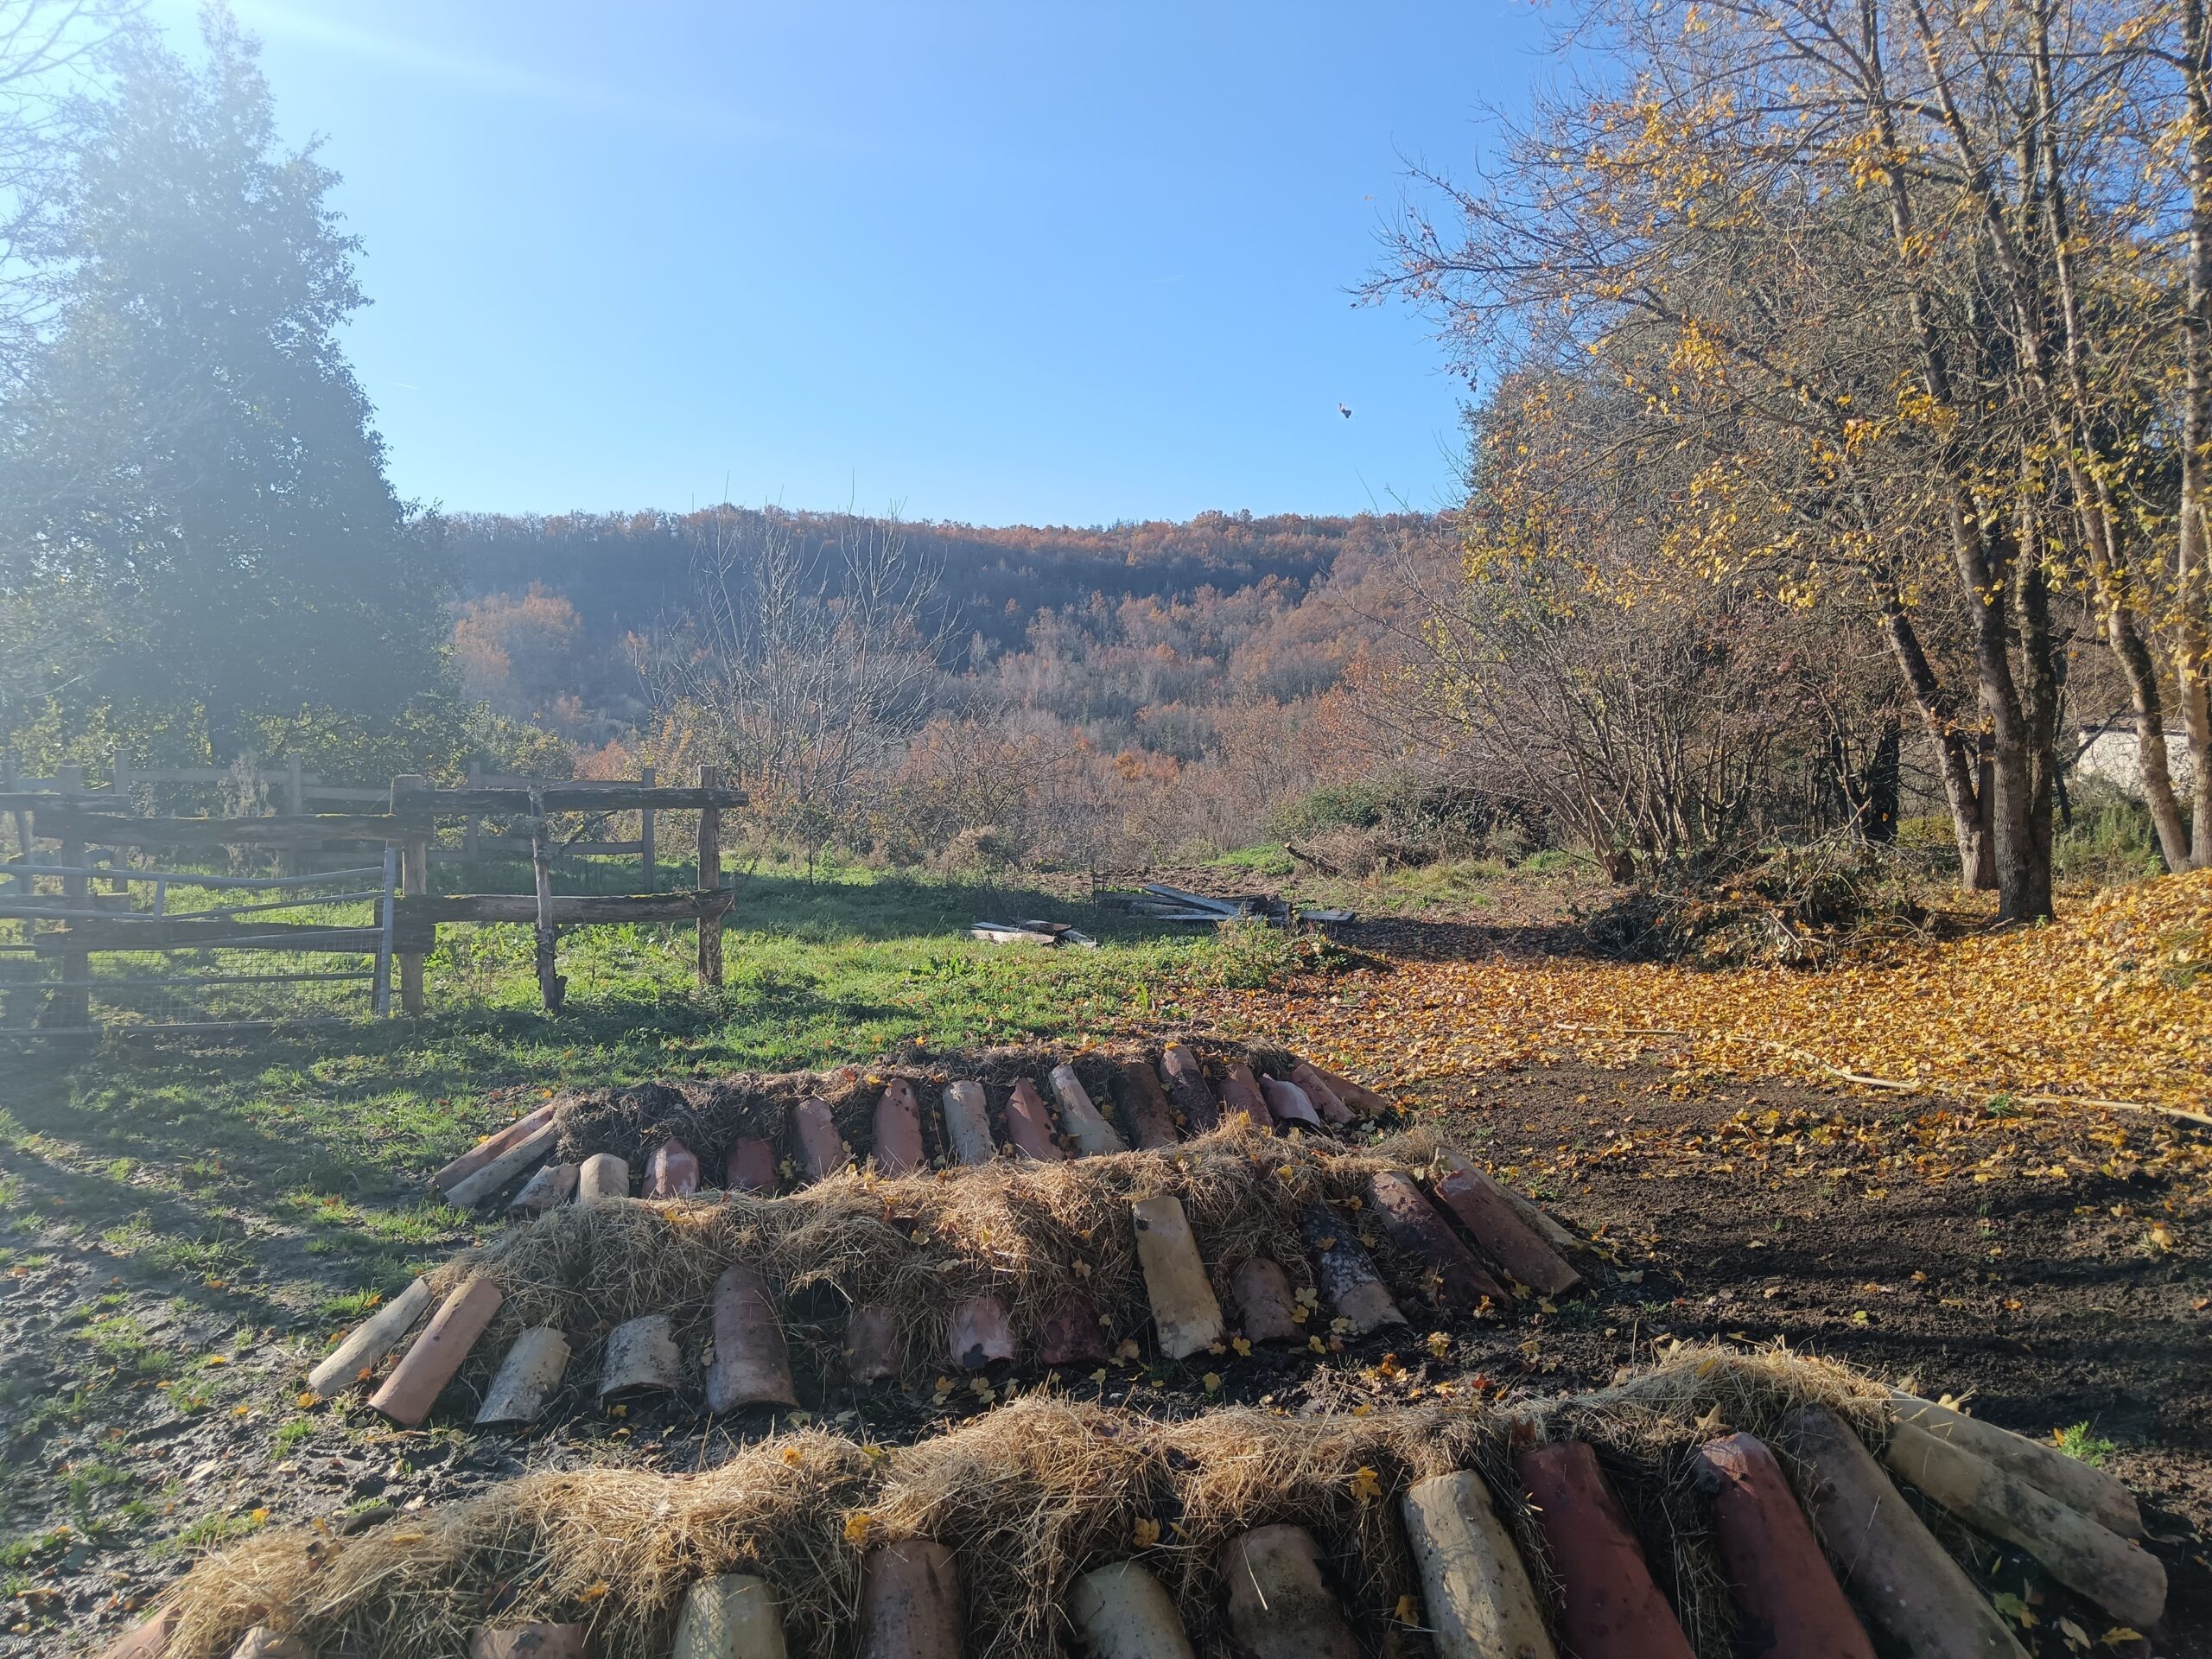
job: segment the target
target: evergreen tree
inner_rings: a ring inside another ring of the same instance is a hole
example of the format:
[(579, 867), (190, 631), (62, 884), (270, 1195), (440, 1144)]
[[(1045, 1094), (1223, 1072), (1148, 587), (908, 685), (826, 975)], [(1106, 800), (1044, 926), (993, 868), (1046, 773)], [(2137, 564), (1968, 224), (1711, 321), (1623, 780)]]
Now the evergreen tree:
[(393, 710), (441, 678), (442, 562), (434, 523), (411, 514), (392, 493), (371, 406), (339, 346), (338, 327), (365, 302), (353, 269), (359, 247), (327, 201), (337, 177), (307, 149), (281, 149), (256, 45), (220, 8), (204, 18), (207, 63), (194, 69), (149, 41), (123, 49), (111, 93), (93, 110), (46, 250), (68, 273), (61, 319), (0, 417), (0, 642), (37, 658), (14, 675), (9, 725), (40, 717), (73, 728), (100, 705), (200, 709), (215, 753), (229, 753), (246, 717), (316, 704), (359, 711)]

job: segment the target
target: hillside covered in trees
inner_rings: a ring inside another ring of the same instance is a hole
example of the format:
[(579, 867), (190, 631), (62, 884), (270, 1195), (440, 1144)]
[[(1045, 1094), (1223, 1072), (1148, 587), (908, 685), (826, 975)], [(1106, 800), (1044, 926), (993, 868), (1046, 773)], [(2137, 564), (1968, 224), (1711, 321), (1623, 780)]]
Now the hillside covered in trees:
[[(798, 802), (914, 854), (968, 834), (996, 833), (1005, 853), (1155, 853), (1185, 839), (1218, 846), (1318, 785), (1356, 775), (1376, 759), (1349, 705), (1350, 682), (1397, 653), (1414, 573), (1447, 570), (1458, 555), (1451, 522), (1421, 515), (1257, 518), (1245, 512), (1085, 529), (911, 524), (843, 515), (724, 507), (687, 514), (456, 517), (445, 526), (456, 583), (453, 653), (464, 692), (506, 717), (560, 733), (593, 768), (682, 762), (705, 741), (697, 715), (719, 699), (690, 668), (743, 657), (764, 562), (841, 618), (806, 654), (835, 657), (893, 646), (911, 667), (892, 706), (871, 709), (857, 687), (827, 694), (814, 715), (863, 731), (862, 753), (815, 755), (785, 777)], [(855, 589), (893, 588), (906, 610), (873, 640), (855, 636)], [(900, 779), (873, 809), (860, 806), (846, 765)], [(1050, 803), (1014, 798), (1039, 778), (1058, 779)]]

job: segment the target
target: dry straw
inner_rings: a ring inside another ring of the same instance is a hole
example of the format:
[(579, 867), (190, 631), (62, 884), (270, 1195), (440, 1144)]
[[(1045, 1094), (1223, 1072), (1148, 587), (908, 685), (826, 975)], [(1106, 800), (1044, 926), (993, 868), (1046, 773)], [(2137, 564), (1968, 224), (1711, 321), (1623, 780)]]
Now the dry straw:
[[(1540, 1562), (1509, 1463), (1513, 1447), (1567, 1434), (1598, 1441), (1632, 1503), (1649, 1488), (1680, 1495), (1688, 1452), (1728, 1428), (1770, 1434), (1784, 1413), (1805, 1402), (1839, 1409), (1872, 1436), (1887, 1421), (1881, 1391), (1841, 1367), (1775, 1352), (1749, 1355), (1699, 1347), (1599, 1394), (1492, 1408), (1423, 1408), (1307, 1420), (1241, 1408), (1166, 1423), (1043, 1394), (1027, 1396), (918, 1446), (887, 1450), (813, 1430), (747, 1446), (710, 1471), (676, 1478), (610, 1468), (528, 1476), (429, 1520), (404, 1516), (344, 1542), (312, 1529), (271, 1535), (200, 1562), (178, 1590), (177, 1659), (218, 1659), (257, 1621), (298, 1631), (315, 1649), (415, 1659), (462, 1654), (470, 1630), (486, 1619), (588, 1618), (598, 1652), (645, 1655), (664, 1651), (684, 1588), (703, 1573), (758, 1572), (777, 1586), (792, 1651), (829, 1656), (852, 1653), (859, 1558), (873, 1542), (925, 1534), (957, 1551), (969, 1603), (974, 1652), (988, 1659), (1069, 1653), (1065, 1602), (1074, 1575), (1110, 1560), (1141, 1554), (1175, 1593), (1201, 1652), (1223, 1653), (1216, 1561), (1228, 1540), (1252, 1526), (1289, 1521), (1312, 1528), (1332, 1560), (1358, 1627), (1380, 1639), (1415, 1583), (1395, 1522), (1395, 1497), (1413, 1480), (1453, 1467), (1480, 1469)], [(1684, 1612), (1702, 1653), (1725, 1653), (1727, 1626), (1714, 1618), (1708, 1565), (1691, 1572)], [(1700, 1541), (1686, 1536), (1671, 1554), (1700, 1556)]]
[(779, 1198), (718, 1194), (682, 1201), (613, 1200), (561, 1208), (455, 1257), (433, 1277), (439, 1292), (474, 1274), (491, 1276), (506, 1294), (499, 1321), (466, 1375), (476, 1382), (520, 1329), (550, 1323), (563, 1329), (575, 1351), (571, 1377), (594, 1374), (600, 1340), (609, 1327), (647, 1313), (671, 1313), (687, 1353), (703, 1341), (714, 1281), (733, 1262), (756, 1269), (792, 1317), (791, 1334), (800, 1346), (835, 1341), (847, 1306), (882, 1305), (899, 1323), (911, 1376), (943, 1366), (944, 1310), (963, 1298), (988, 1293), (1002, 1297), (1026, 1344), (1070, 1294), (1086, 1296), (1116, 1334), (1141, 1332), (1149, 1315), (1128, 1208), (1133, 1199), (1166, 1192), (1180, 1199), (1217, 1290), (1254, 1255), (1274, 1257), (1300, 1282), (1311, 1282), (1298, 1229), (1300, 1211), (1317, 1202), (1352, 1205), (1390, 1158), (1272, 1136), (1239, 1122), (1166, 1152), (1090, 1157), (1048, 1166), (1004, 1159), (981, 1167), (887, 1180), (853, 1169)]

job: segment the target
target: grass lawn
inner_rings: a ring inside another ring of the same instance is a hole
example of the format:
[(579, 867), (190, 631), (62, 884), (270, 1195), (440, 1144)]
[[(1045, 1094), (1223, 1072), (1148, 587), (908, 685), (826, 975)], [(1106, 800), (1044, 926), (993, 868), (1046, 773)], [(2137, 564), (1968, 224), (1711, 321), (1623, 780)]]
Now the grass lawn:
[[(537, 1007), (529, 928), (448, 926), (429, 966), (426, 1017), (166, 1039), (121, 1039), (70, 1052), (17, 1042), (0, 1066), (0, 1596), (28, 1596), (27, 1632), (0, 1627), (0, 1651), (53, 1628), (40, 1586), (118, 1564), (113, 1594), (126, 1596), (146, 1563), (251, 1531), (255, 1510), (188, 1478), (110, 1478), (124, 1442), (177, 1434), (178, 1455), (225, 1426), (213, 1464), (245, 1433), (262, 1436), (267, 1465), (334, 1427), (289, 1412), (289, 1392), (328, 1334), (476, 1234), (474, 1219), (424, 1195), (424, 1173), (556, 1090), (661, 1077), (823, 1066), (921, 1046), (944, 1049), (1043, 1039), (1065, 1042), (1180, 1017), (1180, 998), (1264, 983), (1313, 959), (1318, 947), (1265, 929), (1191, 930), (1095, 913), (1086, 901), (836, 870), (810, 880), (804, 869), (769, 868), (744, 876), (725, 941), (727, 986), (698, 989), (688, 926), (626, 925), (573, 930), (561, 945), (569, 1009), (555, 1018)], [(1065, 918), (1102, 939), (1097, 950), (995, 947), (969, 940), (967, 924), (982, 916)]]
[[(918, 1044), (938, 1049), (1089, 1035), (1176, 1017), (1179, 992), (1263, 984), (1313, 948), (1263, 929), (1214, 934), (1118, 919), (1035, 891), (1007, 893), (843, 871), (817, 880), (773, 874), (747, 878), (725, 939), (727, 985), (715, 992), (695, 985), (691, 930), (666, 924), (575, 929), (562, 943), (569, 1008), (556, 1018), (538, 1008), (527, 927), (447, 926), (429, 965), (427, 1017), (190, 1039), (110, 1040), (91, 1052), (58, 1053), (23, 1046), (0, 1083), (0, 1141), (20, 1168), (0, 1197), (0, 1224), (20, 1225), (32, 1205), (42, 1227), (60, 1211), (167, 1210), (168, 1239), (193, 1217), (212, 1234), (226, 1205), (276, 1205), (321, 1228), (360, 1227), (359, 1204), (383, 1200), (515, 1113), (514, 1094), (669, 1076), (796, 1069), (861, 1059)], [(1073, 919), (1103, 939), (1100, 950), (1039, 950), (971, 942), (966, 925), (985, 912)], [(350, 1243), (404, 1256), (408, 1229), (387, 1221)], [(60, 1205), (36, 1186), (66, 1173), (71, 1189)], [(51, 1173), (32, 1183), (25, 1162)]]
[(1549, 849), (1512, 861), (1500, 857), (1459, 858), (1414, 868), (1386, 868), (1364, 876), (1327, 873), (1293, 856), (1282, 842), (1269, 842), (1243, 849), (1211, 860), (1207, 873), (1231, 887), (1247, 880), (1255, 887), (1290, 889), (1307, 906), (1349, 909), (1363, 917), (1469, 921), (1489, 925), (1548, 924), (1578, 908), (1595, 911), (1616, 895), (1588, 855)]

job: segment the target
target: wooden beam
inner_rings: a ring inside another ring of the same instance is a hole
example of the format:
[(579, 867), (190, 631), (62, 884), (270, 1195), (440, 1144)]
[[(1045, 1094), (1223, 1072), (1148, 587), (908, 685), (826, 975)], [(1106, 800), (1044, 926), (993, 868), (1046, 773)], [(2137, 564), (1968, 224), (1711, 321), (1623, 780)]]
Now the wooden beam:
[[(592, 855), (638, 856), (644, 851), (644, 842), (637, 840), (624, 841), (586, 842), (556, 841), (550, 846), (552, 855), (556, 858)], [(531, 839), (527, 835), (496, 836), (479, 834), (478, 854), (517, 853), (527, 854), (531, 849)], [(433, 855), (442, 860), (466, 860), (474, 855), (465, 849), (435, 848)]]
[[(62, 950), (60, 976), (61, 986), (48, 1007), (48, 1017), (54, 1026), (69, 1030), (90, 1024), (90, 948), (80, 944), (77, 948)], [(90, 889), (87, 878), (79, 874), (62, 877), (64, 899), (74, 908), (88, 907)], [(60, 851), (60, 862), (65, 868), (82, 868), (86, 851), (80, 841), (64, 838)], [(60, 768), (65, 788), (74, 782), (75, 767)], [(73, 938), (82, 930), (74, 926), (64, 930), (64, 936)]]
[(532, 793), (541, 794), (545, 812), (633, 810), (649, 808), (663, 810), (742, 807), (749, 803), (746, 791), (723, 787), (649, 786), (640, 783), (617, 781), (606, 783), (568, 782), (549, 785), (538, 791), (520, 788), (482, 787), (415, 791), (409, 797), (409, 810), (456, 817), (469, 814), (527, 816)]
[(32, 804), (35, 835), (41, 838), (97, 845), (193, 849), (250, 845), (301, 846), (335, 840), (391, 841), (402, 839), (413, 826), (393, 816), (348, 814), (280, 816), (241, 819), (189, 818), (136, 818), (93, 812), (48, 798)]
[[(408, 896), (427, 894), (429, 856), (427, 815), (423, 817), (422, 831), (404, 837), (401, 846), (401, 891)], [(410, 1015), (420, 1015), (425, 1009), (424, 963), (427, 954), (435, 948), (435, 928), (429, 939), (416, 950), (399, 951), (402, 1012)], [(425, 781), (420, 775), (401, 775), (392, 779), (391, 802), (392, 817), (419, 810), (417, 804), (425, 789)]]
[(556, 957), (558, 928), (552, 913), (550, 860), (547, 844), (547, 830), (542, 791), (532, 790), (530, 796), (532, 857), (535, 893), (536, 964), (543, 1003), (548, 1011), (559, 1014), (565, 1000), (565, 982), (557, 972)]
[[(551, 918), (557, 925), (575, 925), (615, 922), (693, 921), (703, 915), (725, 915), (734, 905), (734, 893), (730, 888), (710, 891), (678, 890), (633, 894), (552, 895)], [(463, 922), (533, 924), (537, 918), (535, 893), (402, 895), (396, 901), (396, 926), (419, 930), (441, 924)]]
[[(612, 923), (690, 922), (724, 915), (734, 906), (734, 892), (726, 889), (710, 893), (685, 890), (634, 895), (552, 895), (550, 916), (556, 926), (592, 925)], [(395, 900), (395, 950), (427, 952), (435, 948), (435, 928), (449, 923), (536, 925), (538, 916), (535, 893), (401, 896)]]
[(276, 951), (372, 952), (378, 947), (378, 930), (373, 927), (343, 927), (295, 923), (252, 924), (229, 918), (199, 920), (189, 918), (148, 918), (142, 921), (105, 920), (73, 924), (66, 928), (34, 935), (31, 941), (39, 955), (69, 956), (176, 948), (236, 947), (252, 942), (267, 942), (250, 946)]
[[(726, 904), (711, 914), (702, 908), (697, 919), (696, 969), (701, 985), (718, 988), (724, 983), (721, 918), (729, 906)], [(701, 896), (721, 890), (720, 839), (720, 811), (715, 804), (708, 804), (701, 810), (697, 831), (697, 890)], [(701, 793), (710, 795), (737, 791), (723, 791), (723, 769), (714, 766), (701, 766), (698, 775)]]

